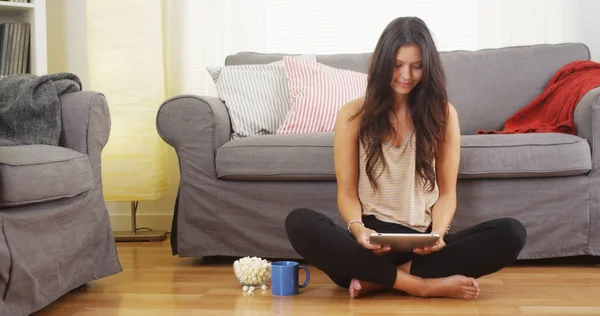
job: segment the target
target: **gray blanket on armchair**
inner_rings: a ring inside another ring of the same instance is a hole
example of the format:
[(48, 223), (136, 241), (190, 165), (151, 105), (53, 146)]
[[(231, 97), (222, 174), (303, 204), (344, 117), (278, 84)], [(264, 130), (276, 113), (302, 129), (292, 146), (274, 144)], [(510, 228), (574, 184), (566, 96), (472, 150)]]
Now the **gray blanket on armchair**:
[(80, 79), (76, 75), (69, 73), (56, 73), (39, 76), (28, 74), (10, 76), (0, 80), (0, 146), (25, 145), (35, 144), (58, 145), (61, 131), (61, 111), (59, 97), (64, 93), (80, 91), (82, 87)]

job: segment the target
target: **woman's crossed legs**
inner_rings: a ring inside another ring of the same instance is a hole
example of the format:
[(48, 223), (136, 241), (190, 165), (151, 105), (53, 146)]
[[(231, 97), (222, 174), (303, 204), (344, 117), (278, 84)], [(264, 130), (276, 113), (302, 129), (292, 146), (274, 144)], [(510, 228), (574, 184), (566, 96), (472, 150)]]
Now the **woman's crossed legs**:
[[(285, 223), (287, 234), (294, 249), (309, 263), (322, 270), (338, 285), (349, 288), (351, 298), (370, 290), (394, 288), (416, 296), (438, 296), (471, 299), (477, 297), (479, 290), (476, 278), (493, 273), (514, 262), (524, 245), (527, 233), (522, 224), (513, 218), (503, 218), (487, 221), (456, 233), (445, 236), (446, 246), (438, 251), (428, 255), (420, 255), (413, 253), (390, 252), (379, 256), (361, 246), (344, 228), (338, 226), (326, 216), (311, 209), (301, 208), (292, 211), (288, 216)], [(363, 221), (366, 227), (382, 233), (419, 233), (402, 225), (383, 222), (372, 216), (364, 216)]]

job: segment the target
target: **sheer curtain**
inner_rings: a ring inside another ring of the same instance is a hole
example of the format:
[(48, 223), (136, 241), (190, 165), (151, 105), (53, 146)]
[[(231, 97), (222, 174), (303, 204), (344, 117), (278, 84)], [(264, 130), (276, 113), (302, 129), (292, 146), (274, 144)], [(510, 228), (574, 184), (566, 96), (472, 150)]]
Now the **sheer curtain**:
[(438, 48), (446, 50), (463, 49), (473, 49), (477, 47), (478, 11), (479, 0), (455, 0), (449, 1), (427, 0), (396, 0), (366, 1), (332, 0), (325, 1), (315, 0), (264, 0), (265, 10), (266, 52), (318, 53), (359, 53), (373, 50), (380, 34), (389, 22), (400, 16), (418, 16), (426, 22), (434, 35)]
[(583, 41), (579, 1), (571, 0), (496, 0), (489, 1), (479, 0), (479, 13), (478, 48), (490, 48), (547, 43), (574, 42)]
[(371, 52), (381, 32), (390, 21), (399, 16), (418, 16), (426, 22), (431, 30), (439, 50), (472, 50), (520, 45), (582, 41), (578, 1), (566, 0), (383, 0), (374, 1), (354, 0), (258, 0), (254, 1), (238, 0), (180, 0), (166, 2), (166, 45), (168, 94), (185, 93), (215, 95), (213, 82), (206, 72), (206, 66), (223, 65), (226, 56), (242, 51), (250, 51), (270, 53), (313, 53), (322, 54)]
[(579, 17), (579, 1), (573, 0), (384, 0), (377, 1), (345, 0), (331, 0), (324, 2), (317, 0), (263, 0), (265, 13), (266, 48), (267, 52), (289, 51), (294, 52), (339, 53), (372, 51), (378, 37), (388, 22), (399, 16), (418, 16), (428, 24), (439, 50), (471, 50), (487, 48), (544, 43), (554, 43), (581, 40), (581, 27)]
[(201, 0), (179, 0), (175, 1), (163, 0), (163, 18), (165, 27), (163, 32), (165, 43), (166, 90), (169, 96), (185, 93), (208, 95), (215, 95), (214, 84), (206, 71), (206, 66), (222, 65), (227, 55), (242, 51), (264, 51), (266, 31), (264, 27), (264, 5), (263, 0)]

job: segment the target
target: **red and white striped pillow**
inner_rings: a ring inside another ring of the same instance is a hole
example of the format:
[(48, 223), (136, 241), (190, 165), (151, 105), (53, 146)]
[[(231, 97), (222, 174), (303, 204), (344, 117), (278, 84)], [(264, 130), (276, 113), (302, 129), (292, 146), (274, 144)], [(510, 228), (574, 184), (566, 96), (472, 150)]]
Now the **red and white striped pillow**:
[(277, 134), (295, 134), (333, 131), (338, 110), (345, 104), (364, 95), (367, 84), (367, 74), (331, 67), (312, 60), (298, 58), (291, 56), (285, 56), (284, 60), (291, 101), (291, 106), (285, 120), (278, 129)]

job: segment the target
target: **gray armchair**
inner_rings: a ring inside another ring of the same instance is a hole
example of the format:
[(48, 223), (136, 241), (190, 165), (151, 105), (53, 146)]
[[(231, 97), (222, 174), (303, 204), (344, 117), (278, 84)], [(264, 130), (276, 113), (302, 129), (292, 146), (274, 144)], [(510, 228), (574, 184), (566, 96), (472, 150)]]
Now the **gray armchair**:
[(111, 123), (106, 99), (102, 94), (90, 91), (63, 94), (60, 98), (62, 114), (62, 127), (59, 146), (39, 145), (6, 146), (0, 148), (0, 298), (0, 315), (28, 315), (43, 308), (68, 292), (91, 281), (117, 273), (122, 270), (117, 254), (108, 214), (103, 197), (101, 173), (101, 153), (109, 138)]

